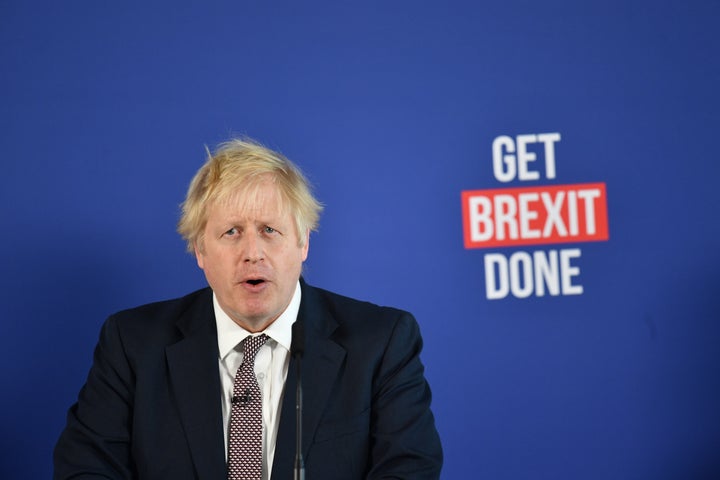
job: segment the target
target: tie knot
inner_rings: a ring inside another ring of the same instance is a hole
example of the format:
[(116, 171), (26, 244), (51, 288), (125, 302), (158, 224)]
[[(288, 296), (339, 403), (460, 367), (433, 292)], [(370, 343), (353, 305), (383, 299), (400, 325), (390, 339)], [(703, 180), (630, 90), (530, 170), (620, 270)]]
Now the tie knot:
[(244, 340), (243, 351), (243, 363), (254, 364), (255, 357), (260, 347), (265, 344), (268, 338), (267, 334), (262, 334), (257, 336), (249, 336)]

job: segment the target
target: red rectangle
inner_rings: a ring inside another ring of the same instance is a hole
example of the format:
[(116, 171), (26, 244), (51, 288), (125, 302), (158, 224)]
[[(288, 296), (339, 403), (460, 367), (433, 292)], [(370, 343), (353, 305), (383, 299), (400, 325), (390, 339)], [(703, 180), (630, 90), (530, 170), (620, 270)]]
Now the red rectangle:
[(606, 193), (606, 183), (577, 184), (466, 191), (462, 191), (462, 208), (465, 249), (580, 242), (601, 241), (609, 239)]

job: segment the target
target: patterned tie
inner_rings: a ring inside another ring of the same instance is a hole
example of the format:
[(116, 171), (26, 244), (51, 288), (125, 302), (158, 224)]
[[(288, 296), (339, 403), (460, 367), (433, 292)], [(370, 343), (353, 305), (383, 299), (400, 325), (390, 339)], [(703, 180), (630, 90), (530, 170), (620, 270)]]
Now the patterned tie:
[(260, 389), (255, 376), (254, 369), (255, 356), (260, 347), (267, 341), (268, 337), (264, 334), (257, 336), (249, 336), (244, 340), (243, 353), (243, 360), (235, 376), (230, 422), (228, 461), (228, 480), (260, 480), (262, 473), (262, 401)]

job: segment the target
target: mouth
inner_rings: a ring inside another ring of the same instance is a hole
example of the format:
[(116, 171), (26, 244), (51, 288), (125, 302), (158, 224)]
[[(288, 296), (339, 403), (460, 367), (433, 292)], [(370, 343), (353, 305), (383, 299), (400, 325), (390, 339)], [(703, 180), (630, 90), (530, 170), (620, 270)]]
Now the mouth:
[(251, 292), (258, 293), (263, 290), (269, 284), (269, 280), (262, 275), (248, 275), (240, 280), (240, 285), (244, 286), (246, 290)]

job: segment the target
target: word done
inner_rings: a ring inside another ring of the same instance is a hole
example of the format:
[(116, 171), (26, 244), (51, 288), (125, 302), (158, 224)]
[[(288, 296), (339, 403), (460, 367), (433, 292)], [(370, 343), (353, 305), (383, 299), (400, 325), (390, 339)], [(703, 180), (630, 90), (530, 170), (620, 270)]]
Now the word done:
[(565, 295), (579, 295), (583, 293), (583, 286), (574, 282), (580, 271), (579, 267), (573, 265), (572, 261), (580, 257), (581, 253), (580, 249), (551, 250), (547, 252), (538, 250), (531, 253), (521, 251), (513, 253), (509, 258), (504, 255), (497, 253), (486, 254), (484, 258), (486, 294), (487, 299), (500, 299), (505, 298), (510, 294), (517, 298), (526, 298), (534, 295), (541, 298), (547, 294), (552, 296)]

